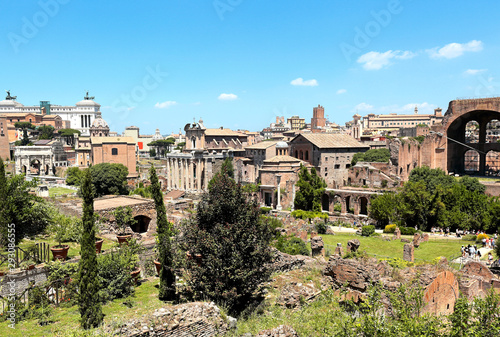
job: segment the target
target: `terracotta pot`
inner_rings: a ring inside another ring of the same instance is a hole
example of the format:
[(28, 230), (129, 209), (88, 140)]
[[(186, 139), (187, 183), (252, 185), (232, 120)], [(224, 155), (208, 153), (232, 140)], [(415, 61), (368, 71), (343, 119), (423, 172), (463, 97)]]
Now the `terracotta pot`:
[(118, 242), (120, 246), (123, 244), (128, 244), (128, 242), (131, 238), (133, 236), (129, 234), (127, 235), (117, 235)]
[(103, 239), (97, 238), (96, 239), (95, 245), (96, 249), (96, 254), (100, 254), (101, 252), (102, 245), (103, 243)]
[(157, 260), (152, 261), (154, 262), (156, 269), (158, 277), (160, 275), (161, 267), (161, 263)]
[(131, 272), (130, 271), (131, 276), (134, 281), (134, 284), (138, 284), (137, 283), (140, 273), (140, 268), (137, 268), (137, 269)]
[(60, 259), (61, 260), (66, 260), (69, 249), (69, 245), (63, 245), (59, 246), (55, 246), (50, 248), (53, 254), (54, 260)]
[(5, 274), (5, 272), (4, 271), (0, 271), (0, 277), (4, 276)]

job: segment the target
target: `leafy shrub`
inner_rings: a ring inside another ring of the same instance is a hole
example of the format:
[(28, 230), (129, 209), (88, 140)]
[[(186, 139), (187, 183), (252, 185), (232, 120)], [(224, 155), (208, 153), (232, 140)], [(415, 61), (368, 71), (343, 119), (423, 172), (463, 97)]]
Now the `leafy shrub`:
[(334, 206), (334, 211), (337, 212), (341, 212), (341, 205), (340, 203), (336, 203)]
[(386, 233), (394, 233), (396, 228), (397, 228), (397, 225), (395, 224), (390, 224), (386, 226), (385, 227), (383, 232)]
[(319, 222), (321, 223), (317, 223), (315, 227), (316, 227), (316, 230), (318, 234), (326, 234), (327, 229), (327, 225), (323, 222)]
[(475, 241), (476, 239), (476, 235), (472, 234), (467, 234), (462, 236), (462, 240), (467, 241)]
[(328, 214), (326, 213), (310, 211), (299, 210), (295, 210), (290, 214), (295, 218), (299, 218), (304, 220), (318, 218), (324, 219), (328, 219)]
[(362, 226), (362, 236), (369, 236), (375, 233), (375, 227), (372, 225)]
[(400, 227), (401, 234), (404, 235), (414, 235), (416, 232), (415, 228), (411, 227)]
[(309, 250), (304, 242), (300, 238), (294, 237), (289, 237), (281, 236), (275, 241), (274, 245), (278, 250), (284, 253), (291, 255), (309, 255)]
[(413, 263), (402, 259), (400, 258), (393, 258), (391, 259), (379, 259), (382, 261), (387, 261), (390, 266), (397, 269), (403, 269), (413, 265)]
[(485, 239), (489, 239), (489, 236), (485, 234), (481, 234), (477, 235), (476, 239), (476, 243), (482, 243), (482, 240)]
[(99, 273), (98, 275), (100, 286), (100, 299), (104, 302), (110, 301), (117, 298), (122, 298), (130, 296), (135, 291), (132, 285), (130, 272), (131, 258), (128, 253), (121, 249), (128, 246), (124, 245), (119, 251), (111, 252), (113, 253), (99, 255), (97, 260)]

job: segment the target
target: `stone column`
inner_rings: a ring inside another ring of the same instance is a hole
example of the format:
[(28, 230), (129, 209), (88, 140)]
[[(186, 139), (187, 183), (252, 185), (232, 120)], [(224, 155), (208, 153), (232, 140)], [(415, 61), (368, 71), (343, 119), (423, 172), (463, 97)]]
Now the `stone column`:
[(184, 183), (185, 172), (184, 171), (184, 163), (182, 158), (179, 159), (180, 167), (180, 188), (181, 190), (185, 190)]
[(202, 173), (201, 166), (201, 159), (198, 159), (197, 164), (196, 185), (197, 191), (201, 192), (201, 171)]
[(188, 189), (191, 190), (193, 189), (193, 159), (189, 159), (188, 164)]
[(281, 175), (277, 174), (279, 175), (276, 175), (277, 181), (277, 201), (276, 210), (281, 211), (282, 209), (281, 203), (280, 200), (281, 195), (280, 193), (280, 189)]
[(345, 197), (341, 197), (341, 215), (345, 215), (347, 212), (346, 198)]
[(171, 176), (170, 178), (171, 170), (170, 160), (168, 157), (167, 162), (166, 174), (167, 178), (167, 189), (170, 190), (171, 190)]

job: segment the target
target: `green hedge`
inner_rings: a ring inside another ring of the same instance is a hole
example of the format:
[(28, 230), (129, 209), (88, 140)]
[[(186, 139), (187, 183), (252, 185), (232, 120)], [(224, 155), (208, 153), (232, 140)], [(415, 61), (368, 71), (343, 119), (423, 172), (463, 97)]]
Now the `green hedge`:
[(308, 211), (300, 210), (296, 210), (290, 213), (295, 218), (299, 218), (304, 220), (318, 218), (324, 219), (328, 219), (328, 215), (327, 213)]
[(362, 236), (369, 236), (375, 233), (375, 227), (372, 225), (362, 226)]
[(409, 227), (400, 227), (401, 235), (414, 235), (416, 232), (415, 228)]
[(261, 207), (260, 209), (260, 213), (265, 215), (269, 213), (270, 212), (272, 208), (270, 207)]

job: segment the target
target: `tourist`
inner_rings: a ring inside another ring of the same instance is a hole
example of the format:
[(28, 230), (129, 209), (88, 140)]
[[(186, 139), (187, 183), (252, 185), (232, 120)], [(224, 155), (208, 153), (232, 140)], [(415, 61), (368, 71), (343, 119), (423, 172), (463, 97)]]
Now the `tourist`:
[(469, 244), (469, 257), (473, 259), (475, 256), (475, 251), (474, 246), (470, 246)]
[(480, 257), (481, 259), (481, 254), (479, 250), (477, 250), (476, 253), (476, 259), (479, 263)]
[(465, 257), (465, 249), (464, 245), (462, 245), (461, 250), (462, 257)]
[(490, 265), (493, 263), (493, 256), (491, 252), (490, 253), (489, 251), (488, 256), (487, 264)]

